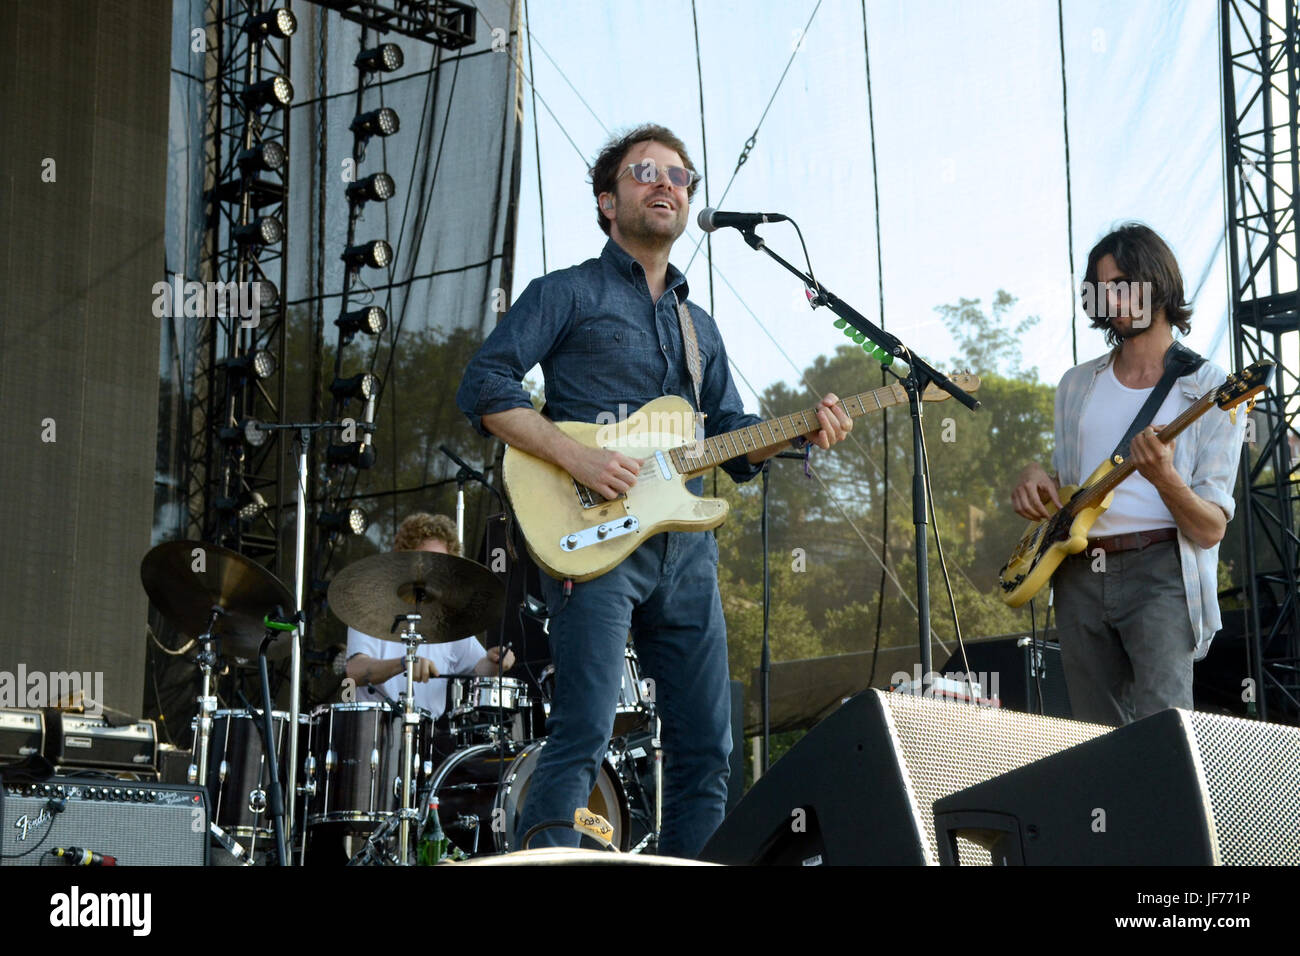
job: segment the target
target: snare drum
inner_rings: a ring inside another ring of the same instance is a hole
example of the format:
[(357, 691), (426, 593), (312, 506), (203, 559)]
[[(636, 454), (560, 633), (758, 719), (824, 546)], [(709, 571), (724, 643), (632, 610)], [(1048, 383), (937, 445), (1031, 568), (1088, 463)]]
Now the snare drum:
[[(270, 771), (261, 736), (253, 721), (262, 719), (260, 715), (244, 710), (219, 710), (214, 713), (209, 748), (207, 784), (211, 805), (211, 820), (227, 832), (243, 838), (272, 837), (273, 823), (269, 808)], [(288, 712), (272, 711), (272, 729), (278, 767), (282, 782), (286, 776), (285, 762), (288, 758), (288, 736), (289, 716)], [(310, 724), (310, 717), (304, 714), (299, 716), (300, 752)]]
[[(432, 794), (439, 799), (439, 820), (443, 830), (452, 843), (472, 856), (509, 852), (519, 847), (515, 831), (520, 813), (527, 799), (531, 777), (546, 741), (542, 739), (532, 743), (518, 753), (508, 753), (503, 757), (497, 747), (487, 744), (470, 747), (455, 754), (440, 766), (432, 781)], [(587, 807), (610, 822), (614, 831), (611, 843), (621, 850), (627, 850), (629, 833), (628, 806), (623, 784), (607, 759), (602, 761)], [(503, 760), (507, 763), (502, 775), (500, 766)]]
[(532, 739), (533, 701), (528, 685), (524, 681), (507, 677), (475, 677), (450, 680), (448, 720), (450, 729), (462, 748), (489, 740), (493, 728), (503, 725), (507, 731), (507, 738), (519, 744)]
[(418, 782), (433, 772), (432, 719), (423, 711), (418, 713), (413, 750), (415, 774), (402, 771), (403, 722), (401, 710), (384, 702), (368, 701), (326, 705), (315, 709), (304, 788), (306, 792), (306, 821), (308, 825), (343, 824), (351, 831), (367, 833), (402, 807), (402, 782), (415, 780), (411, 806), (417, 807)]

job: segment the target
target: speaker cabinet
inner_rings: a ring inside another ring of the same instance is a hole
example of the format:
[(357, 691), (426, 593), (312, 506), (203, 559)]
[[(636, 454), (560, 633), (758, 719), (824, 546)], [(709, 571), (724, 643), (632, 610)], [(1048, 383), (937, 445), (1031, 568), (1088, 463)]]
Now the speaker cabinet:
[[(1107, 732), (1111, 728), (870, 689), (852, 698), (811, 731), (761, 778), (722, 824), (701, 853), (704, 860), (732, 864), (860, 865), (865, 864), (938, 864), (931, 804), (938, 798)], [(962, 851), (974, 859), (980, 849), (973, 844)]]
[(941, 855), (945, 863), (967, 863), (968, 838), (1002, 864), (1209, 865), (1300, 865), (1300, 729), (1231, 717), (1170, 709), (939, 800), (934, 809)]
[(77, 847), (116, 858), (118, 865), (202, 866), (207, 864), (209, 819), (206, 796), (201, 787), (138, 782), (86, 776), (54, 776), (40, 782), (19, 781), (13, 774), (0, 785), (0, 864), (23, 866), (52, 865), (51, 849)]

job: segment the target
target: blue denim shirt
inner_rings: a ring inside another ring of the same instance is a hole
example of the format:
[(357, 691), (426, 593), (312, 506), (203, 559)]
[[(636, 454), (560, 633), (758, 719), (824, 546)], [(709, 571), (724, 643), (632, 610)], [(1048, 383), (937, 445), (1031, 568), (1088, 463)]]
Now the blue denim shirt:
[[(520, 382), (529, 369), (540, 363), (545, 379), (545, 415), (554, 421), (622, 421), (652, 399), (676, 394), (696, 406), (676, 307), (679, 295), (684, 301), (689, 291), (685, 277), (670, 263), (665, 293), (653, 303), (642, 265), (611, 239), (597, 259), (532, 280), (468, 365), (457, 394), (457, 404), (480, 434), (488, 435), (481, 417), (513, 408), (532, 408), (529, 395)], [(762, 419), (746, 414), (735, 386), (717, 324), (702, 308), (688, 301), (701, 353), (702, 379), (701, 396), (707, 437), (756, 423)], [(721, 466), (738, 481), (749, 480), (761, 470), (740, 456)], [(702, 483), (697, 479), (689, 483), (697, 494)]]
[[(1246, 427), (1246, 416), (1241, 406), (1234, 426), (1228, 413), (1216, 408), (1197, 419), (1175, 441), (1173, 467), (1193, 492), (1206, 501), (1219, 506), (1230, 521), (1236, 508), (1233, 493)], [(1078, 485), (1102, 462), (1082, 462), (1081, 418), (1096, 381), (1116, 354), (1111, 352), (1067, 370), (1056, 393), (1054, 467), (1061, 485)], [(1195, 660), (1203, 659), (1212, 639), (1222, 625), (1217, 593), (1218, 544), (1208, 549), (1200, 548), (1179, 531), (1178, 545), (1189, 616), (1197, 642)], [(1225, 382), (1226, 372), (1207, 361), (1194, 373), (1179, 378), (1174, 385), (1191, 402)]]

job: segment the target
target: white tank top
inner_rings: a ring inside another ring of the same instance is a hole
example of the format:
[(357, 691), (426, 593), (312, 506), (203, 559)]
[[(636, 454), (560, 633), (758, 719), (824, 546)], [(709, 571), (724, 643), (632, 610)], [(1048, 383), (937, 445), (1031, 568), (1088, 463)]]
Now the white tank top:
[[(1109, 456), (1154, 388), (1132, 389), (1120, 384), (1111, 364), (1098, 377), (1080, 419), (1082, 463), (1088, 474)], [(1174, 519), (1153, 485), (1135, 471), (1115, 489), (1113, 502), (1094, 524), (1089, 534), (1095, 537), (1174, 527)], [(1154, 426), (1168, 424), (1188, 406), (1188, 401), (1175, 383), (1151, 422)]]

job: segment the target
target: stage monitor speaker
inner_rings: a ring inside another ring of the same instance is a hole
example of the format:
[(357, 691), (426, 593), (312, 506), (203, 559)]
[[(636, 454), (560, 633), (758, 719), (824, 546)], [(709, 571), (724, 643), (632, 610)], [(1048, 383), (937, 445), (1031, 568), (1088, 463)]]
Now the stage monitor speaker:
[[(938, 798), (1106, 732), (1112, 728), (871, 689), (852, 698), (807, 734), (754, 785), (705, 846), (701, 859), (730, 864), (860, 865), (865, 864), (938, 864), (931, 804)], [(974, 857), (979, 848), (972, 845), (966, 851)]]
[(58, 847), (76, 847), (115, 858), (118, 865), (206, 866), (208, 856), (209, 818), (205, 792), (198, 786), (146, 783), (91, 776), (54, 776), (35, 783), (10, 773), (0, 787), (0, 865), (47, 866), (58, 862), (49, 852)]
[(939, 800), (934, 811), (943, 862), (966, 864), (966, 840), (972, 840), (1001, 864), (1204, 865), (1300, 865), (1300, 729), (1231, 717), (1170, 709)]

